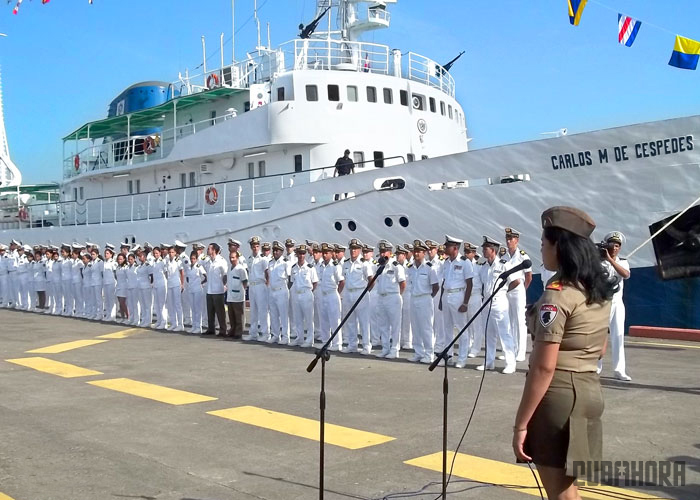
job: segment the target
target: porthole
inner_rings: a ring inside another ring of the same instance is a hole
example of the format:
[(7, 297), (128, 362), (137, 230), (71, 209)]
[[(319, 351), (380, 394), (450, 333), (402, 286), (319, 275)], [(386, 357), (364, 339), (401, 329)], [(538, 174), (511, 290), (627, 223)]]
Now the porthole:
[(408, 217), (402, 216), (399, 219), (399, 224), (403, 227), (408, 227), (409, 223)]
[(353, 232), (354, 232), (357, 228), (355, 221), (352, 221), (352, 220), (348, 222), (348, 229)]
[(342, 226), (341, 222), (337, 221), (336, 221), (334, 225), (334, 226), (337, 231), (341, 231), (342, 230)]
[(394, 226), (393, 225), (393, 219), (390, 217), (386, 217), (384, 220), (385, 225), (388, 227)]

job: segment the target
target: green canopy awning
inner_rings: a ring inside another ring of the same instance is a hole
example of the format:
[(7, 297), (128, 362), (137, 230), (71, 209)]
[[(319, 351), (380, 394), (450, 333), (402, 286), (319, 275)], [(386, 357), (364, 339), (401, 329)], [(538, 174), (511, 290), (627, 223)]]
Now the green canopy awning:
[[(160, 105), (135, 112), (129, 113), (131, 130), (143, 128), (161, 127), (165, 124), (163, 116), (166, 111), (171, 111), (175, 102), (178, 111), (209, 101), (248, 91), (244, 89), (236, 89), (223, 87), (176, 98)], [(103, 137), (118, 134), (127, 134), (127, 114), (87, 123), (63, 138), (64, 141)], [(88, 127), (90, 132), (88, 137)]]

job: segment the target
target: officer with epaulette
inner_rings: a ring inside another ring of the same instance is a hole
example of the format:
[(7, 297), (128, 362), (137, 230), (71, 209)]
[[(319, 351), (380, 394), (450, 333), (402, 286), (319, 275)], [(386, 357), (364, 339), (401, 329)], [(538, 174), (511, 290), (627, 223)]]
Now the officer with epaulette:
[[(364, 244), (358, 239), (354, 238), (349, 241), (350, 257), (342, 265), (342, 269), (344, 280), (342, 295), (342, 314), (345, 316), (363, 292), (372, 276), (369, 270), (369, 265), (360, 255)], [(358, 352), (358, 332), (362, 334), (363, 351), (371, 352), (369, 299), (366, 295), (348, 318), (343, 328), (347, 345), (343, 352)]]
[[(188, 287), (183, 287), (183, 293), (181, 293), (181, 299), (183, 323), (183, 332), (185, 325), (191, 325), (192, 319), (192, 309), (190, 293), (185, 289)], [(190, 258), (186, 251), (186, 245), (182, 241), (175, 239), (174, 246), (175, 250), (178, 255), (183, 271), (183, 278), (184, 276), (185, 270), (190, 264)]]
[(261, 246), (262, 255), (268, 260), (272, 259), (271, 250), (271, 243), (267, 242), (263, 242)]
[[(463, 259), (468, 260), (472, 263), (474, 271), (472, 279), (472, 289), (467, 310), (467, 315), (472, 317), (482, 304), (483, 300), (483, 284), (481, 276), (481, 266), (487, 261), (477, 259), (477, 247), (469, 242), (465, 242)], [(470, 347), (468, 357), (473, 358), (479, 355), (483, 344), (484, 334), (484, 316), (480, 314), (472, 322), (468, 328), (469, 344)]]
[(408, 272), (412, 265), (409, 260), (409, 251), (404, 245), (397, 245), (396, 250), (396, 259), (399, 265), (403, 267), (406, 275), (407, 285), (402, 295), (402, 308), (400, 341), (401, 349), (413, 349), (412, 336), (410, 320), (411, 295), (410, 288), (408, 285)]
[[(366, 342), (363, 338), (363, 349), (360, 354), (367, 355), (371, 354), (373, 346), (380, 344), (380, 330), (376, 323), (377, 318), (376, 301), (376, 292), (370, 289), (367, 294), (368, 299), (369, 323), (369, 338)], [(364, 244), (362, 248), (362, 254), (361, 261), (365, 263), (368, 283), (372, 279), (376, 272), (378, 263), (374, 256), (374, 247)]]
[(18, 303), (20, 309), (29, 311), (33, 306), (34, 301), (30, 289), (30, 284), (29, 261), (27, 257), (27, 253), (32, 251), (32, 248), (28, 245), (22, 245), (17, 248), (18, 255), (17, 260), (17, 271), (19, 295), (19, 299)]
[(282, 345), (289, 345), (289, 317), (288, 313), (289, 301), (289, 290), (288, 283), (290, 275), (289, 272), (290, 268), (283, 254), (284, 248), (279, 241), (274, 241), (272, 245), (273, 253), (273, 258), (269, 261), (267, 271), (267, 278), (269, 285), (269, 304), (271, 331), (271, 336), (267, 343), (278, 343)]
[[(295, 252), (296, 241), (291, 238), (287, 238), (284, 244), (285, 248), (285, 252), (283, 256), (284, 261), (287, 263), (288, 269), (288, 273), (291, 275), (292, 266), (297, 262), (297, 258)], [(292, 303), (292, 293), (289, 294), (288, 309), (288, 314), (290, 334), (290, 340), (297, 337), (298, 333), (296, 329), (296, 321), (294, 315), (294, 309)]]
[(307, 245), (301, 244), (296, 247), (295, 251), (297, 258), (297, 262), (292, 266), (290, 278), (291, 286), (290, 291), (296, 324), (297, 337), (290, 345), (305, 347), (313, 347), (314, 343), (314, 291), (317, 286), (319, 279), (316, 271), (315, 264), (306, 263)]
[[(320, 245), (322, 256), (322, 261), (320, 265), (319, 284), (321, 297), (320, 314), (321, 327), (320, 338), (323, 343), (327, 342), (331, 334), (336, 330), (340, 323), (341, 317), (341, 308), (339, 292), (342, 292), (344, 281), (344, 277), (342, 273), (342, 269), (333, 258), (334, 250), (334, 245), (325, 242)], [(342, 332), (339, 332), (330, 347), (330, 350), (335, 351), (341, 350), (342, 344)]]
[[(529, 286), (532, 279), (532, 268), (530, 267), (516, 274), (520, 281), (519, 285), (514, 289), (507, 293), (509, 304), (509, 314), (511, 329), (515, 344), (516, 350), (516, 361), (525, 361), (527, 342), (527, 329), (525, 317), (526, 304), (527, 300), (526, 295), (526, 291)], [(507, 250), (502, 258), (508, 262), (510, 267), (518, 266), (521, 262), (530, 259), (526, 252), (519, 248), (519, 244), (520, 232), (510, 227), (505, 227), (505, 234)]]
[(9, 307), (10, 302), (10, 298), (8, 282), (8, 269), (9, 257), (7, 254), (8, 247), (0, 242), (0, 307), (4, 308)]
[[(497, 338), (499, 338), (504, 352), (506, 365), (502, 373), (507, 374), (515, 373), (516, 368), (514, 340), (510, 331), (509, 306), (506, 292), (518, 286), (519, 280), (513, 275), (508, 277), (506, 285), (500, 289), (494, 297), (488, 316), (487, 324), (486, 345), (487, 346), (485, 363), (477, 366), (477, 370), (495, 370), (495, 355)], [(482, 246), (483, 254), (487, 261), (480, 269), (481, 277), (484, 287), (484, 296), (489, 297), (497, 287), (500, 275), (510, 268), (506, 260), (497, 256), (502, 244), (488, 236), (484, 236)]]
[[(314, 341), (321, 339), (320, 338), (321, 326), (321, 319), (320, 308), (322, 301), (319, 285), (313, 290), (314, 298)], [(323, 261), (319, 243), (315, 241), (306, 240), (307, 246), (310, 250), (311, 255), (307, 262), (313, 265), (320, 280), (320, 266)]]
[(241, 245), (240, 241), (230, 237), (228, 239), (228, 248), (229, 254), (237, 251), (239, 255), (238, 260), (238, 264), (242, 266), (248, 271), (247, 265), (247, 261), (245, 257), (242, 253), (240, 249)]
[(400, 337), (402, 302), (402, 297), (406, 284), (405, 270), (398, 262), (392, 258), (393, 245), (385, 240), (381, 240), (378, 245), (380, 258), (386, 261), (384, 271), (377, 279), (373, 287), (376, 293), (377, 326), (380, 330), (380, 339), (383, 350), (376, 357), (389, 358), (398, 358), (400, 350)]
[[(434, 306), (433, 321), (433, 328), (435, 340), (435, 344), (434, 347), (435, 351), (442, 351), (446, 345), (440, 343), (445, 338), (444, 331), (444, 323), (443, 316), (439, 308), (440, 299), (442, 294), (440, 293), (433, 297)], [(443, 268), (443, 262), (438, 255), (438, 242), (426, 238), (425, 243), (428, 248), (428, 252), (426, 259), (431, 263), (433, 268), (436, 272), (438, 277), (439, 283), (442, 284), (443, 278), (442, 270)]]
[(338, 264), (338, 265), (342, 266), (346, 260), (345, 252), (347, 250), (345, 246), (341, 244), (335, 244), (334, 247), (334, 257)]
[[(467, 310), (472, 291), (473, 266), (470, 261), (460, 258), (459, 251), (463, 241), (447, 234), (445, 238), (446, 258), (443, 268), (443, 274), (441, 308), (444, 320), (444, 328), (445, 338), (441, 339), (440, 345), (447, 345), (453, 340), (455, 329), (461, 330), (467, 322)], [(449, 361), (457, 368), (465, 368), (469, 345), (469, 337), (463, 337), (459, 342), (458, 359), (453, 358)]]
[(415, 240), (413, 246), (414, 262), (409, 269), (407, 275), (411, 297), (411, 303), (410, 316), (413, 341), (414, 354), (410, 361), (430, 364), (434, 359), (434, 349), (433, 318), (434, 312), (433, 297), (437, 296), (439, 291), (439, 283), (436, 271), (426, 257), (427, 245), (420, 240)]
[(245, 340), (267, 341), (269, 337), (268, 300), (268, 292), (266, 280), (266, 271), (268, 263), (268, 259), (264, 257), (261, 251), (261, 242), (259, 236), (252, 236), (248, 242), (252, 252), (248, 260), (249, 288), (248, 288), (250, 304), (250, 325), (249, 336), (244, 337)]
[[(604, 239), (605, 245), (601, 255), (604, 259), (603, 265), (610, 279), (617, 280), (618, 288), (613, 297), (612, 301), (610, 321), (610, 341), (614, 375), (618, 380), (630, 381), (631, 377), (626, 372), (626, 363), (624, 349), (624, 339), (625, 309), (623, 298), (624, 281), (630, 277), (630, 267), (627, 260), (619, 257), (620, 248), (626, 241), (624, 234), (618, 231), (614, 231), (607, 234)], [(599, 362), (599, 369), (602, 370), (602, 358)]]

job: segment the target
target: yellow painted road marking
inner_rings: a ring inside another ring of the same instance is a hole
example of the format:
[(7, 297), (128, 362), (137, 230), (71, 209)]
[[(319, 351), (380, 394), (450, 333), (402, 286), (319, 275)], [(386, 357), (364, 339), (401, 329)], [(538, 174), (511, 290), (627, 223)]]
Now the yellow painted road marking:
[(89, 339), (87, 340), (81, 340), (62, 343), (46, 347), (31, 350), (25, 352), (30, 353), (55, 354), (88, 346), (99, 344), (108, 341), (106, 340), (101, 340)]
[(681, 348), (700, 349), (699, 345), (676, 344), (662, 343), (655, 342), (635, 341), (626, 341), (625, 344), (644, 345), (650, 345), (666, 347), (677, 347)]
[(99, 380), (88, 382), (89, 384), (109, 389), (116, 391), (162, 402), (173, 405), (181, 405), (218, 400), (216, 398), (175, 389), (125, 378), (117, 378), (115, 379)]
[(70, 364), (64, 363), (41, 357), (28, 357), (30, 358), (8, 359), (7, 361), (19, 365), (34, 369), (43, 372), (66, 378), (72, 378), (98, 375), (102, 375), (102, 372), (87, 369)]
[(0, 500), (15, 500), (11, 497), (9, 497), (9, 496), (2, 493), (0, 493)]
[[(509, 489), (540, 497), (540, 493), (532, 474), (528, 467), (524, 465), (517, 465), (459, 453), (455, 461), (453, 475), (463, 478), (491, 484), (517, 486)], [(580, 487), (580, 493), (583, 499), (590, 500), (609, 500), (613, 498), (623, 498), (654, 499), (661, 500), (665, 498), (616, 487), (601, 485)], [(442, 452), (433, 454), (406, 461), (406, 464), (439, 472), (442, 472)], [(448, 468), (451, 463), (455, 452), (448, 451)]]
[[(250, 406), (239, 407), (207, 412), (209, 414), (227, 419), (252, 425), (312, 440), (319, 441), (320, 431), (318, 421)], [(396, 438), (326, 423), (325, 432), (326, 443), (349, 449), (359, 449), (384, 443)]]
[(143, 333), (147, 332), (149, 330), (142, 328), (132, 328), (108, 334), (99, 336), (96, 338), (105, 339), (122, 339), (136, 334)]

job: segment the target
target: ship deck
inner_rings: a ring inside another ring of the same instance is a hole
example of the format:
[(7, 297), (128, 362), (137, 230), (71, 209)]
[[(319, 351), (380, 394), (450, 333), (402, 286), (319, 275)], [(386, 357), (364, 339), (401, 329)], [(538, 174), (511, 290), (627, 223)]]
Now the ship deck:
[[(200, 337), (14, 311), (1, 310), (0, 415), (0, 499), (99, 500), (117, 498), (196, 500), (251, 499), (306, 499), (318, 497), (318, 409), (319, 371), (307, 374), (310, 350)], [(442, 375), (422, 365), (342, 354), (333, 356), (327, 366), (327, 421), (340, 427), (329, 428), (326, 452), (326, 499), (396, 499), (425, 488), (418, 498), (431, 499), (439, 495), (439, 458), (432, 456), (441, 450)], [(602, 378), (606, 406), (604, 416), (604, 456), (607, 461), (686, 461), (684, 486), (644, 485), (626, 487), (625, 492), (601, 486), (585, 489), (582, 498), (700, 498), (700, 438), (697, 434), (699, 343), (629, 338), (626, 345), (630, 384), (612, 379), (608, 358)], [(521, 363), (516, 376), (487, 371), (479, 405), (457, 461), (449, 498), (522, 499), (540, 497), (527, 466), (515, 465), (510, 445), (511, 427), (523, 384), (526, 364)], [(473, 369), (450, 369), (450, 450), (454, 448), (464, 428), (482, 375)], [(480, 362), (472, 358), (470, 368)]]

